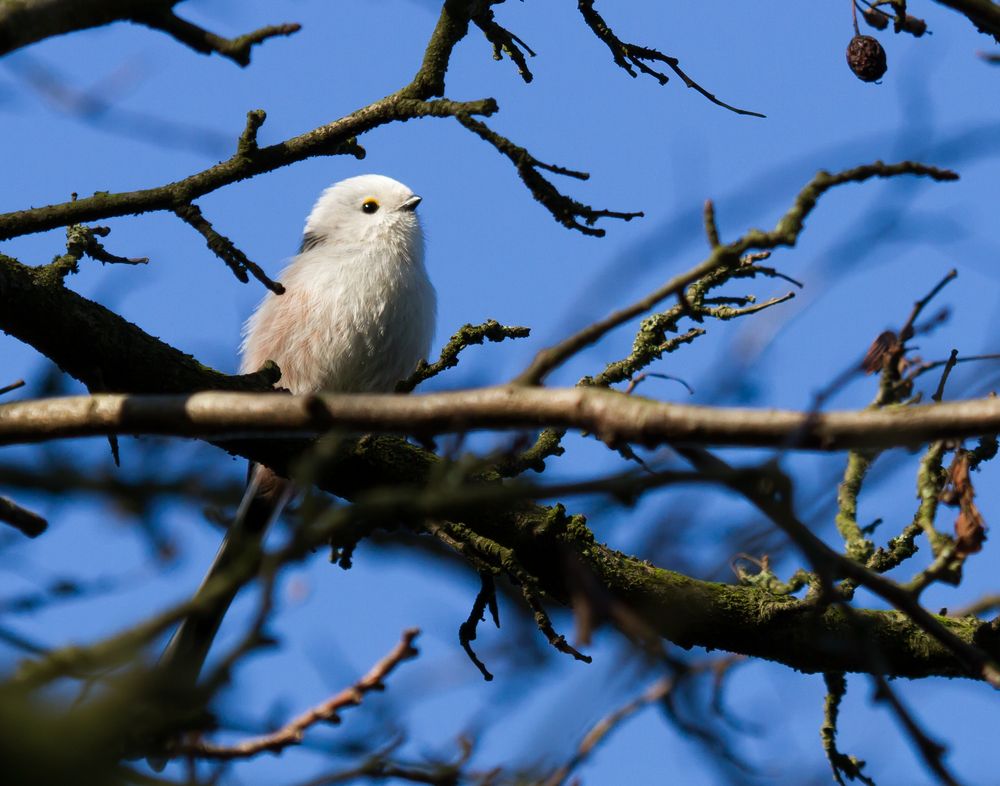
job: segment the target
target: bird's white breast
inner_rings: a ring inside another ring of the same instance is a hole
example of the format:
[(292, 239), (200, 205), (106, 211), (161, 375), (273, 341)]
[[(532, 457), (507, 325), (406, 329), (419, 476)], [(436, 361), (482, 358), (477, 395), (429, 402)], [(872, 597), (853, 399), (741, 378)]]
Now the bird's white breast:
[(397, 382), (410, 374), (419, 360), (428, 356), (433, 333), (437, 300), (422, 261), (422, 248), (389, 241), (359, 245), (352, 248), (320, 246), (298, 255), (280, 277), (287, 291), (280, 297), (269, 293), (246, 325), (241, 368), (244, 374), (256, 370), (268, 359), (276, 361), (283, 373), (279, 384), (295, 393), (321, 392), (391, 392)]

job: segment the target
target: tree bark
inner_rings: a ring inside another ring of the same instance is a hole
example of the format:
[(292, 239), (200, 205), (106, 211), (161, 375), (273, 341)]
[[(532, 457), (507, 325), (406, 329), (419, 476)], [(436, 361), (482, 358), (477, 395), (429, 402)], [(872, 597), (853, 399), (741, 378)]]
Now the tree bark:
[[(448, 518), (465, 521), (474, 536), (510, 550), (550, 596), (562, 602), (569, 602), (565, 565), (574, 558), (613, 596), (635, 609), (653, 630), (679, 646), (720, 649), (779, 662), (804, 672), (873, 670), (867, 648), (855, 643), (860, 633), (877, 643), (882, 657), (879, 667), (894, 676), (971, 676), (953, 654), (896, 611), (855, 610), (851, 617), (838, 606), (815, 606), (756, 587), (705, 582), (653, 566), (596, 542), (582, 516), (567, 515), (562, 506), (548, 507), (521, 502), (508, 506), (479, 506), (472, 510), (450, 509)], [(273, 379), (265, 373), (243, 377), (225, 376), (146, 333), (109, 310), (68, 290), (50, 268), (30, 268), (0, 255), (0, 329), (37, 349), (90, 388), (133, 393), (191, 393), (204, 390), (266, 390)], [(383, 436), (362, 439), (349, 444), (316, 480), (320, 488), (351, 500), (384, 486), (426, 486), (438, 457), (401, 439)], [(231, 440), (220, 446), (286, 474), (293, 462), (312, 444), (308, 439)], [(996, 658), (1000, 649), (989, 625), (976, 619), (937, 617), (939, 622), (967, 642), (976, 643)], [(484, 476), (483, 483), (500, 481)]]

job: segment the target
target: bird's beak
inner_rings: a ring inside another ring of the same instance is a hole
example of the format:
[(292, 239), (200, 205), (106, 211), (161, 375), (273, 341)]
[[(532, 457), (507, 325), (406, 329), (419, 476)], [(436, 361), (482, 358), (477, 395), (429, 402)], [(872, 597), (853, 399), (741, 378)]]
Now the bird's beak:
[(420, 204), (423, 198), (417, 195), (413, 195), (401, 204), (401, 209), (411, 212), (415, 211), (416, 207)]

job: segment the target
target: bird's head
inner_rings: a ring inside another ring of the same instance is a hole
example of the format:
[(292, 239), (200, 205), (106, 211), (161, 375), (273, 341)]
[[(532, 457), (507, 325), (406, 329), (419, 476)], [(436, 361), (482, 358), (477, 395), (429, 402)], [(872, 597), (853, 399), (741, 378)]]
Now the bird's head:
[(345, 179), (326, 189), (315, 204), (306, 222), (302, 246), (303, 251), (326, 246), (342, 249), (357, 246), (379, 246), (384, 245), (408, 252), (407, 257), (419, 256), (422, 243), (421, 227), (415, 210), (421, 199), (411, 189), (396, 180), (382, 175), (368, 174)]

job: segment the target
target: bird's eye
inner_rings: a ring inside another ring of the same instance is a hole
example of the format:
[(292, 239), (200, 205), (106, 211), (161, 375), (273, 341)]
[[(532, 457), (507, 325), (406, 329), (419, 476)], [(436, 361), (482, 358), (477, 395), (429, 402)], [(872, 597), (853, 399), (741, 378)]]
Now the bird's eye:
[(367, 214), (372, 214), (376, 212), (379, 208), (379, 204), (377, 200), (370, 198), (364, 201), (362, 205), (362, 211)]

